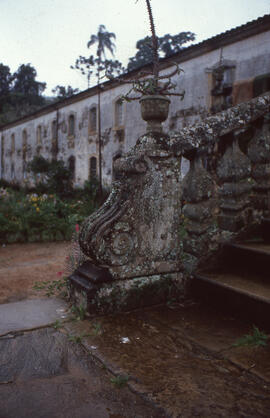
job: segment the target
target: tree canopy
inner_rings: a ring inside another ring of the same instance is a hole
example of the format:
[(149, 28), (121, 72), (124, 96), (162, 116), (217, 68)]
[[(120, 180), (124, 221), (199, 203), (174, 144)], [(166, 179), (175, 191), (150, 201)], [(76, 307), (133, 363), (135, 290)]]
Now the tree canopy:
[[(161, 37), (158, 37), (158, 47), (161, 57), (169, 57), (183, 49), (185, 43), (195, 40), (195, 34), (191, 32), (180, 32), (179, 34), (173, 35), (167, 34)], [(137, 51), (134, 57), (129, 58), (128, 66), (127, 67), (128, 71), (136, 69), (144, 65), (152, 62), (153, 60), (152, 40), (150, 36), (144, 38), (137, 41), (136, 45)]]
[(65, 86), (57, 85), (53, 90), (52, 88), (52, 93), (56, 95), (59, 100), (67, 98), (72, 96), (73, 95), (78, 93), (80, 89), (76, 88), (75, 89), (70, 86), (71, 85)]
[(0, 124), (8, 123), (17, 118), (25, 115), (36, 110), (47, 103), (42, 95), (42, 94), (46, 87), (46, 83), (37, 81), (36, 79), (37, 75), (35, 68), (29, 63), (20, 65), (16, 72), (11, 75), (10, 68), (2, 63), (0, 65)]
[(88, 57), (85, 57), (80, 55), (77, 59), (75, 63), (71, 68), (80, 71), (81, 74), (87, 78), (87, 84), (89, 89), (90, 85), (90, 80), (93, 75), (98, 78), (98, 84), (101, 77), (101, 72), (106, 72), (112, 76), (121, 74), (124, 70), (124, 68), (121, 63), (117, 60), (113, 59), (108, 59), (106, 53), (108, 52), (114, 57), (116, 46), (117, 45), (112, 41), (116, 39), (116, 35), (112, 32), (106, 31), (106, 27), (103, 25), (99, 25), (97, 33), (91, 35), (89, 41), (87, 42), (87, 46), (89, 49), (96, 45), (96, 51)]

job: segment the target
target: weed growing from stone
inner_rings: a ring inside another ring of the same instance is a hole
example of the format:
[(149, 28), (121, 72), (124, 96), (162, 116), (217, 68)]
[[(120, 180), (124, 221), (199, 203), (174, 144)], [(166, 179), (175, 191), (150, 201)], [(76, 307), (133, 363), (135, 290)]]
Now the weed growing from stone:
[(95, 323), (93, 324), (94, 332), (93, 330), (93, 335), (97, 336), (102, 333), (101, 324), (99, 323)]
[(75, 317), (74, 319), (78, 321), (81, 320), (81, 321), (85, 319), (86, 315), (86, 308), (82, 305), (81, 305), (78, 307), (74, 305), (73, 307), (72, 305), (71, 312), (73, 313)]
[(58, 320), (56, 320), (54, 324), (52, 326), (55, 330), (56, 328), (56, 330), (61, 328), (62, 327), (62, 323)]
[(124, 387), (127, 383), (129, 379), (129, 376), (125, 375), (120, 375), (116, 376), (110, 379), (111, 383), (113, 383), (116, 387), (120, 388)]
[(257, 327), (253, 326), (253, 334), (249, 334), (245, 335), (234, 343), (233, 346), (237, 347), (242, 346), (261, 346), (265, 347), (269, 338), (264, 332), (260, 331)]

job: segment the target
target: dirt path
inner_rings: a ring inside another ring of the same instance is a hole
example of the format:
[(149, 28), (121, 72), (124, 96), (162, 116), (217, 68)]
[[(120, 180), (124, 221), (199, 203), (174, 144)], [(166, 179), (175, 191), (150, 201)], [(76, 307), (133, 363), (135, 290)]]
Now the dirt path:
[[(68, 415), (70, 405), (74, 405), (74, 411), (81, 409), (78, 418), (90, 416), (112, 418), (187, 417), (269, 417), (270, 405), (270, 341), (267, 346), (237, 347), (233, 345), (236, 340), (251, 331), (252, 324), (246, 324), (233, 317), (224, 315), (197, 304), (187, 304), (171, 308), (165, 306), (146, 309), (140, 311), (94, 318), (83, 321), (66, 321), (58, 331), (44, 331), (44, 342), (40, 345), (41, 334), (37, 331), (16, 334), (13, 341), (0, 339), (0, 352), (6, 352), (6, 360), (3, 364), (20, 365), (24, 346), (27, 360), (31, 346), (38, 367), (39, 359), (46, 360), (45, 369), (51, 365), (50, 357), (58, 340), (63, 340), (65, 350), (69, 350), (70, 336), (80, 341), (76, 346), (80, 352), (76, 358), (76, 366), (81, 368), (79, 379), (72, 368), (73, 354), (65, 370), (60, 372), (60, 377), (47, 376), (36, 379), (31, 360), (23, 363), (22, 374), (14, 379), (4, 378), (8, 385), (0, 386), (0, 405), (2, 391), (5, 395), (5, 408), (15, 413), (6, 414), (4, 418), (18, 418), (16, 404), (24, 405), (27, 416), (53, 417), (54, 394), (58, 391), (58, 418), (63, 400)], [(42, 297), (41, 293), (33, 290), (33, 284), (37, 281), (58, 279), (57, 273), (63, 270), (69, 246), (68, 242), (43, 244), (12, 245), (0, 249), (0, 303)], [(122, 374), (129, 377), (125, 392), (115, 388), (110, 382), (112, 375)], [(89, 374), (93, 373), (100, 382), (97, 393), (88, 391), (94, 381)], [(91, 365), (86, 366), (82, 362), (97, 359), (97, 368), (91, 372)], [(92, 415), (88, 413), (88, 397), (90, 404), (101, 408)], [(66, 390), (69, 386), (75, 390), (79, 383), (81, 388), (78, 394)], [(25, 380), (32, 385), (33, 392), (25, 391)], [(114, 401), (118, 415), (108, 411)], [(68, 355), (66, 351), (58, 364), (65, 364)], [(44, 410), (38, 416), (39, 405), (47, 408), (48, 416)], [(45, 392), (39, 391), (39, 384), (44, 385)], [(48, 356), (43, 353), (48, 341)], [(154, 409), (148, 401), (152, 402), (161, 409)], [(125, 397), (130, 400), (125, 409)], [(24, 364), (30, 367), (29, 372)], [(145, 404), (142, 397), (148, 400)], [(98, 364), (103, 364), (102, 370)], [(76, 416), (73, 411), (70, 416)]]
[(37, 291), (33, 289), (34, 283), (47, 280), (51, 281), (59, 279), (58, 273), (63, 271), (65, 267), (65, 260), (70, 248), (70, 243), (66, 242), (59, 242), (55, 243), (46, 243), (14, 244), (4, 247), (0, 247), (0, 303), (6, 303), (19, 301), (25, 299), (45, 296), (45, 292)]

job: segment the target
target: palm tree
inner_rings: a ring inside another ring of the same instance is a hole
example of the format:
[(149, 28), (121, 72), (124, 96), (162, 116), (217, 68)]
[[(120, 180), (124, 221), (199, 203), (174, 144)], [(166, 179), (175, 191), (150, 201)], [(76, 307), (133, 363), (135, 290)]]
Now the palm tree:
[(92, 34), (89, 41), (88, 40), (87, 47), (89, 48), (93, 45), (97, 44), (97, 49), (96, 54), (98, 58), (97, 62), (98, 64), (97, 72), (98, 98), (98, 133), (99, 155), (99, 190), (101, 196), (102, 194), (102, 164), (101, 141), (101, 131), (100, 108), (101, 110), (100, 101), (100, 72), (104, 69), (101, 64), (105, 62), (106, 58), (106, 48), (114, 57), (114, 51), (116, 47), (112, 40), (116, 38), (115, 34), (111, 32), (107, 32), (104, 25), (99, 25), (98, 31), (96, 35)]
[(114, 57), (114, 51), (116, 47), (114, 43), (112, 42), (111, 38), (116, 39), (116, 38), (115, 34), (111, 32), (107, 32), (105, 26), (103, 25), (99, 25), (98, 31), (96, 35), (92, 34), (89, 41), (88, 40), (87, 47), (90, 48), (93, 44), (98, 44), (97, 49), (97, 55), (100, 60), (100, 62), (102, 58), (106, 59), (106, 48)]

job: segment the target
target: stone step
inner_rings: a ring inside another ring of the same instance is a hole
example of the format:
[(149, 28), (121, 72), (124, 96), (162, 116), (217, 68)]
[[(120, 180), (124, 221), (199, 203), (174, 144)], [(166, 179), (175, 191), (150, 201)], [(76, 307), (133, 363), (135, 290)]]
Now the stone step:
[(267, 283), (258, 276), (243, 276), (231, 273), (200, 273), (196, 274), (191, 284), (191, 288), (192, 296), (214, 307), (222, 310), (226, 312), (249, 321), (255, 325), (270, 329), (270, 281)]
[[(244, 318), (256, 324), (261, 324), (270, 328), (270, 254), (270, 243), (257, 239), (258, 240), (248, 241), (243, 243), (229, 244), (224, 245), (223, 251), (220, 256), (215, 270), (204, 270), (196, 273), (191, 283), (191, 292), (194, 297), (223, 310)], [(261, 229), (265, 228), (264, 222)]]
[(250, 275), (255, 275), (260, 276), (265, 280), (270, 282), (270, 276), (269, 272), (270, 262), (270, 245), (264, 241), (256, 240), (252, 241), (248, 241), (244, 243), (231, 244), (225, 245), (219, 261), (219, 270), (227, 272), (236, 273), (247, 276)]
[(262, 222), (262, 226), (261, 231), (262, 237), (265, 243), (270, 243), (270, 219), (268, 218), (263, 218)]

